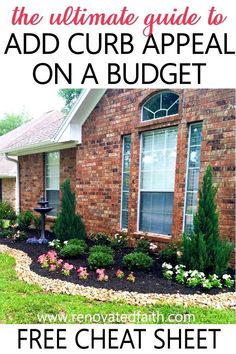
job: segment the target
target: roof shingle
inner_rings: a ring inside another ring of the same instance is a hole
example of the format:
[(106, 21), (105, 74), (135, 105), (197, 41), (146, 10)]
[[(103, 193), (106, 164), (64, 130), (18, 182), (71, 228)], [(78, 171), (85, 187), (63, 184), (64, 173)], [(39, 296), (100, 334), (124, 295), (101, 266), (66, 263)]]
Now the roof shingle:
[(25, 147), (49, 141), (53, 139), (57, 132), (63, 121), (64, 117), (62, 113), (57, 111), (51, 111), (36, 119), (34, 119), (0, 137), (0, 152), (3, 151)]

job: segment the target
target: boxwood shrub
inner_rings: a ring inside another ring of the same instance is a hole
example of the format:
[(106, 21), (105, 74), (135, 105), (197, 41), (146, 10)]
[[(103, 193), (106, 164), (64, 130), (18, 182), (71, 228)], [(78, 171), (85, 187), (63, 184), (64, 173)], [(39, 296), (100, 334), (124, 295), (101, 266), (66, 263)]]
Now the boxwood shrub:
[(101, 252), (108, 254), (112, 254), (110, 255), (114, 256), (114, 252), (111, 247), (103, 245), (96, 245), (92, 246), (89, 250), (89, 252), (90, 254), (96, 252), (94, 253)]
[(67, 245), (63, 246), (62, 250), (60, 252), (60, 256), (64, 258), (69, 258), (80, 257), (84, 254), (85, 250), (85, 249), (84, 245), (80, 244), (70, 244), (68, 243)]
[(103, 268), (107, 268), (113, 265), (114, 263), (114, 259), (112, 254), (99, 251), (95, 252), (93, 252), (89, 254), (88, 261), (89, 267), (92, 269)]
[(142, 252), (133, 252), (124, 256), (122, 262), (124, 267), (128, 268), (130, 270), (137, 270), (135, 269), (142, 270), (148, 270), (152, 267), (153, 263), (153, 259), (149, 256), (146, 254)]
[(87, 246), (86, 241), (74, 238), (75, 239), (70, 239), (67, 244), (68, 245), (78, 245), (82, 247), (84, 247), (84, 251), (86, 250)]

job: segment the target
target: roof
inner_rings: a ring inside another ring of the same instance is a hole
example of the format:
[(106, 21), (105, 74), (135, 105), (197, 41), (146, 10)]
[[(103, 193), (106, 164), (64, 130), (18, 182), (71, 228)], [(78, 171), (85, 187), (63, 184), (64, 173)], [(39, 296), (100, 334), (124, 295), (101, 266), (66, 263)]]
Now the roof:
[(32, 150), (32, 151), (40, 145), (45, 146), (53, 142), (56, 134), (64, 119), (63, 113), (56, 111), (51, 111), (46, 113), (42, 116), (36, 119), (34, 119), (26, 123), (19, 127), (0, 137), (0, 153), (10, 153), (10, 155), (20, 155), (20, 152), (27, 151)]
[(48, 112), (41, 117), (32, 120), (12, 131), (0, 137), (0, 153), (4, 153), (13, 156), (19, 156), (42, 152), (53, 151), (73, 147), (80, 143), (82, 139), (82, 126), (104, 94), (106, 90), (104, 89), (84, 89), (81, 93), (72, 109), (65, 119), (61, 112), (55, 111)]
[(0, 178), (8, 178), (15, 177), (16, 175), (16, 164), (14, 162), (7, 160), (4, 156), (0, 154)]

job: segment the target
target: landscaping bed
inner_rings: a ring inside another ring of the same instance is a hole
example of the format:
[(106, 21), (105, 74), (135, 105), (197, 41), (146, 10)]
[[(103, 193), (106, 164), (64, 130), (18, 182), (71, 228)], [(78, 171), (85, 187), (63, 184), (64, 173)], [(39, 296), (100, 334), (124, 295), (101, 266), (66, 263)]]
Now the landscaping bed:
[[(172, 294), (199, 294), (203, 293), (210, 294), (214, 294), (232, 292), (232, 288), (225, 288), (221, 289), (213, 288), (209, 290), (198, 287), (193, 289), (177, 283), (173, 281), (164, 279), (162, 273), (162, 261), (158, 256), (154, 258), (154, 263), (152, 268), (147, 272), (139, 270), (134, 271), (135, 282), (130, 282), (126, 279), (130, 272), (129, 270), (122, 268), (122, 260), (125, 254), (131, 253), (132, 249), (130, 248), (120, 249), (115, 252), (115, 265), (105, 270), (108, 277), (108, 281), (98, 281), (95, 270), (90, 270), (87, 261), (87, 253), (79, 258), (62, 259), (66, 262), (70, 263), (77, 269), (80, 267), (88, 267), (89, 277), (86, 279), (79, 279), (76, 271), (72, 270), (70, 275), (66, 276), (61, 273), (61, 268), (49, 273), (48, 269), (42, 268), (38, 262), (38, 257), (43, 254), (48, 252), (51, 249), (46, 245), (42, 245), (28, 244), (24, 241), (13, 242), (9, 239), (0, 239), (0, 243), (12, 248), (21, 250), (27, 254), (32, 259), (31, 270), (40, 275), (52, 279), (58, 279), (80, 285), (98, 288), (118, 290), (141, 293)], [(125, 272), (125, 276), (122, 280), (116, 277), (116, 270), (121, 269)], [(88, 246), (92, 246), (90, 242)]]

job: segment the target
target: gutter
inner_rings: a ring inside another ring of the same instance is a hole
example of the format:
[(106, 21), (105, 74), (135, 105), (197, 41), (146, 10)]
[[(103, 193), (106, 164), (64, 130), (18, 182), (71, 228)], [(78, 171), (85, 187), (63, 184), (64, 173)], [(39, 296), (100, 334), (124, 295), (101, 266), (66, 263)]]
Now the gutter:
[(18, 159), (16, 159), (10, 158), (5, 152), (5, 156), (6, 160), (16, 163), (17, 167), (16, 174), (16, 189), (15, 193), (16, 197), (16, 204), (15, 206), (17, 215), (20, 211), (20, 184), (19, 167), (19, 163)]
[(51, 140), (44, 143), (39, 143), (20, 148), (17, 148), (5, 150), (1, 150), (1, 153), (4, 153), (6, 157), (6, 155), (17, 156), (21, 156), (46, 152), (61, 150), (73, 147), (76, 147), (77, 142), (75, 141), (71, 141), (64, 143), (57, 143)]

